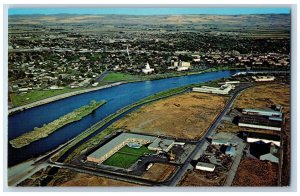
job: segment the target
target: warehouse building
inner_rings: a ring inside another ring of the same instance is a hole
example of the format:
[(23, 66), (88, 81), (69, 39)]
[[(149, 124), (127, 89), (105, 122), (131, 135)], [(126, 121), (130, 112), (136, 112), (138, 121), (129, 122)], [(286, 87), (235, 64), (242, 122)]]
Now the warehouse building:
[(200, 162), (198, 162), (195, 168), (198, 170), (213, 172), (215, 169), (215, 165), (210, 163)]
[(160, 151), (168, 152), (172, 147), (173, 146), (175, 141), (173, 140), (168, 139), (164, 139), (152, 136), (144, 135), (129, 133), (121, 133), (121, 134), (114, 138), (104, 145), (89, 155), (87, 157), (87, 161), (93, 162), (99, 164), (100, 164), (117, 152), (126, 145), (132, 148), (139, 148), (143, 145), (149, 144), (148, 148), (149, 150)]
[(262, 142), (267, 143), (272, 143), (279, 147), (280, 145), (280, 136), (274, 135), (265, 134), (259, 133), (249, 133), (247, 138), (247, 142), (250, 143)]
[(193, 87), (192, 90), (194, 92), (213, 93), (211, 94), (229, 94), (230, 91), (235, 88), (235, 86), (231, 84), (225, 84), (218, 88), (216, 87), (203, 86), (201, 87)]
[(168, 152), (173, 146), (175, 141), (173, 140), (166, 139), (156, 138), (148, 147), (149, 150), (160, 151)]
[(277, 146), (275, 145), (271, 145), (270, 150), (270, 152), (266, 154), (260, 156), (260, 160), (265, 160), (270, 161), (276, 163), (280, 162), (279, 161), (279, 151)]
[(282, 122), (278, 120), (274, 120), (274, 119), (263, 116), (248, 115), (244, 115), (240, 117), (238, 124), (238, 126), (251, 128), (264, 129), (268, 130), (281, 131), (281, 128)]
[(246, 108), (242, 110), (242, 113), (247, 115), (251, 115), (266, 116), (266, 117), (282, 119), (283, 114), (282, 113), (282, 112), (269, 109), (269, 110), (260, 109), (256, 109)]
[(143, 135), (128, 133), (122, 133), (95, 151), (89, 155), (87, 156), (87, 160), (91, 162), (97, 163), (99, 164), (103, 162), (107, 159), (126, 145), (129, 144), (135, 143), (144, 145), (152, 142), (155, 141), (156, 137)]
[(257, 82), (261, 82), (274, 81), (275, 79), (275, 77), (273, 76), (252, 76), (253, 79)]

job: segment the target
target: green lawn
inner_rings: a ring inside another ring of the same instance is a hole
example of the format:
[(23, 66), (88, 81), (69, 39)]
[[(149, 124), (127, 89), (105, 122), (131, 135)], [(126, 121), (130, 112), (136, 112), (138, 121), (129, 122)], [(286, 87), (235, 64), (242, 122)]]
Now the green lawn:
[(122, 73), (116, 73), (112, 72), (110, 73), (106, 76), (104, 77), (103, 81), (106, 82), (111, 82), (126, 81), (137, 80), (138, 78), (138, 77), (133, 75)]
[(143, 146), (140, 148), (139, 149), (131, 148), (126, 145), (127, 146), (125, 146), (117, 152), (128, 154), (132, 154), (141, 156), (145, 154), (145, 153), (152, 154), (157, 153), (154, 151), (152, 151), (147, 148), (148, 147)]
[(146, 153), (150, 154), (154, 154), (156, 152), (154, 151), (148, 150), (148, 148), (144, 146), (143, 146), (140, 148), (139, 149), (131, 148), (126, 145), (121, 149), (109, 158), (102, 163), (105, 165), (113, 166), (115, 167), (128, 168), (137, 161), (140, 157)]
[(119, 153), (117, 152), (109, 158), (102, 163), (105, 165), (107, 165), (117, 167), (124, 168), (128, 168), (138, 160), (140, 156), (138, 155), (130, 155), (122, 153)]
[[(66, 87), (66, 89), (58, 90), (35, 90), (27, 93), (21, 94), (14, 93), (11, 97), (12, 98), (12, 102), (14, 106), (15, 107), (27, 104), (41, 100), (47, 98), (57, 95), (69, 92), (75, 91), (75, 89), (67, 89)], [(80, 90), (78, 89), (76, 89), (76, 90)]]

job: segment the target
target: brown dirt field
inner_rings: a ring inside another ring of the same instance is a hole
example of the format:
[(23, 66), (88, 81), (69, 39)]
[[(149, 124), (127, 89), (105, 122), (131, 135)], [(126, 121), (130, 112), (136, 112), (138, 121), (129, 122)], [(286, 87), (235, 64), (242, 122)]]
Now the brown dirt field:
[(229, 97), (202, 93), (187, 93), (175, 96), (152, 103), (148, 105), (144, 106), (120, 120), (116, 122), (112, 125), (112, 128), (121, 128), (129, 130), (132, 132), (146, 133), (150, 134), (170, 136), (175, 138), (198, 139), (204, 134), (206, 130), (214, 119), (224, 107), (224, 106)]
[(159, 182), (163, 182), (169, 179), (171, 176), (176, 170), (176, 166), (166, 164), (158, 163), (154, 163), (152, 167), (147, 171), (144, 173), (142, 177), (146, 179), (148, 179)]
[(271, 83), (273, 84), (268, 84), (256, 86), (248, 89), (243, 92), (237, 99), (234, 104), (234, 107), (239, 108), (255, 108), (266, 109), (271, 108), (272, 105), (277, 104), (282, 105), (284, 108), (283, 112), (285, 112), (286, 116), (289, 116), (290, 112), (290, 86), (286, 84), (285, 84)]
[(270, 162), (260, 161), (261, 160), (252, 159), (246, 158), (248, 159), (243, 159), (240, 163), (235, 178), (233, 182), (233, 186), (277, 186), (278, 178), (278, 165)]
[(187, 172), (183, 178), (179, 183), (178, 186), (222, 186), (224, 183), (226, 179), (226, 177), (225, 173), (219, 175), (222, 175), (217, 179), (212, 180), (208, 179), (205, 177), (207, 173), (211, 173), (209, 172), (202, 171), (196, 170), (191, 170)]
[(119, 181), (107, 178), (92, 175), (81, 173), (76, 172), (68, 169), (59, 169), (57, 173), (55, 175), (53, 180), (48, 183), (48, 186), (68, 186), (66, 187), (75, 186), (136, 186), (138, 185), (127, 182)]

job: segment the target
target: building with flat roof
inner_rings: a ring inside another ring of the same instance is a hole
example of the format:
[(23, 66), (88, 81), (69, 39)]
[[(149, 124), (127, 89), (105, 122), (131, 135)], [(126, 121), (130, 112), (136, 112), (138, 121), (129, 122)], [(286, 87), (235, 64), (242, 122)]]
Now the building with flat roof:
[(231, 146), (227, 146), (226, 151), (225, 149), (225, 154), (232, 156), (235, 156), (236, 152), (236, 151), (235, 147)]
[(258, 82), (259, 82), (274, 81), (275, 79), (275, 77), (273, 76), (252, 76), (253, 79)]
[(213, 172), (215, 169), (215, 165), (210, 163), (200, 162), (198, 162), (195, 168), (198, 170)]
[(197, 87), (193, 87), (192, 90), (194, 92), (213, 93), (211, 94), (229, 94), (230, 91), (235, 88), (235, 86), (231, 84), (225, 84), (220, 87), (213, 87), (207, 86)]
[(265, 160), (270, 161), (276, 163), (280, 162), (279, 161), (279, 151), (277, 146), (275, 145), (271, 145), (270, 150), (270, 152), (266, 154), (262, 155), (261, 155), (259, 159), (261, 160)]
[(173, 146), (175, 141), (173, 140), (166, 139), (156, 138), (148, 147), (149, 150), (160, 151), (168, 152), (172, 147)]
[(272, 143), (278, 146), (280, 146), (280, 136), (274, 135), (265, 134), (261, 133), (249, 133), (247, 138), (247, 142), (250, 143), (261, 142), (268, 143)]
[(121, 134), (111, 140), (92, 153), (87, 156), (87, 161), (93, 162), (99, 164), (100, 164), (117, 152), (126, 145), (132, 148), (139, 148), (143, 145), (149, 144), (148, 148), (149, 150), (160, 151), (168, 152), (172, 147), (173, 146), (175, 141), (174, 140), (159, 138), (158, 137), (145, 135), (129, 133), (121, 133)]
[(282, 123), (281, 121), (269, 119), (268, 117), (262, 116), (248, 115), (244, 115), (240, 117), (238, 124), (238, 126), (245, 127), (261, 129), (272, 130), (277, 131), (281, 131), (281, 127)]
[(151, 143), (157, 138), (152, 136), (143, 135), (128, 133), (121, 133), (121, 134), (114, 138), (104, 145), (89, 155), (87, 156), (87, 160), (91, 162), (94, 162), (100, 164), (122, 148), (126, 145), (130, 143), (138, 143), (144, 145), (150, 143)]
[(258, 115), (262, 116), (273, 117), (282, 118), (282, 112), (269, 109), (256, 109), (248, 108), (244, 108), (242, 111), (243, 114), (252, 115)]

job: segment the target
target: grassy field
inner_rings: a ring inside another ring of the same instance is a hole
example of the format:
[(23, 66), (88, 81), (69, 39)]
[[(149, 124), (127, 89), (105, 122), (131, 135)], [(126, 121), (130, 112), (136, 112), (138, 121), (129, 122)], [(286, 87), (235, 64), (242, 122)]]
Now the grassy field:
[[(132, 132), (151, 134), (196, 140), (201, 138), (204, 133), (214, 119), (222, 109), (229, 97), (224, 96), (201, 93), (190, 92), (174, 96), (148, 104), (129, 114), (111, 125), (112, 128), (126, 129)], [(164, 92), (167, 94), (172, 92), (172, 90)]]
[(80, 89), (72, 89), (64, 88), (66, 89), (56, 90), (36, 90), (26, 93), (21, 94), (13, 93), (11, 96), (12, 102), (14, 107), (25, 105), (31, 103), (44, 99), (58, 95), (65, 93), (72, 92), (78, 90), (82, 90)]
[(137, 80), (139, 79), (138, 76), (128, 74), (124, 73), (118, 73), (112, 72), (110, 73), (106, 76), (104, 77), (103, 81), (106, 82), (112, 82), (127, 81)]
[(113, 166), (115, 167), (128, 168), (137, 161), (140, 157), (146, 153), (151, 154), (156, 152), (149, 150), (148, 149), (148, 148), (144, 146), (138, 149), (134, 148), (131, 148), (127, 146), (125, 146), (105, 161), (102, 163), (105, 165)]
[(120, 153), (117, 152), (108, 159), (102, 163), (105, 165), (107, 165), (116, 167), (125, 168), (125, 169), (128, 168), (138, 160), (140, 156), (138, 155), (131, 155)]
[(118, 152), (126, 154), (130, 154), (137, 155), (141, 156), (145, 154), (145, 153), (152, 154), (157, 153), (154, 151), (152, 151), (147, 148), (148, 147), (142, 146), (139, 148), (131, 148), (126, 145), (126, 147), (125, 145), (122, 149), (121, 148)]
[(86, 105), (79, 108), (47, 124), (40, 128), (35, 128), (31, 131), (24, 134), (8, 142), (15, 148), (21, 148), (33, 142), (46, 137), (50, 134), (62, 127), (73, 122), (81, 120), (81, 119), (89, 114), (107, 102), (105, 101), (101, 101), (99, 102), (93, 101), (88, 105)]

